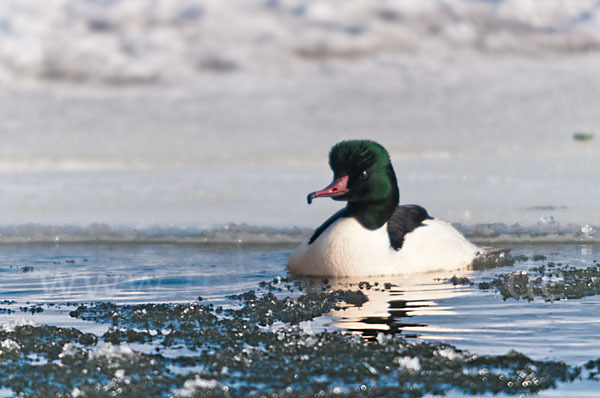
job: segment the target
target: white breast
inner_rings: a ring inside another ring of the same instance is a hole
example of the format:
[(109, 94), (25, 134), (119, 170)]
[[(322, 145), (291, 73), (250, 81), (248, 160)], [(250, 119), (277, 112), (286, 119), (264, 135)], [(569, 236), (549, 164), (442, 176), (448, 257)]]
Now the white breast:
[(364, 228), (354, 217), (339, 219), (326, 230), (310, 245), (305, 241), (288, 258), (287, 266), (290, 272), (305, 275), (334, 276), (360, 276), (387, 275), (444, 270), (454, 270), (468, 266), (472, 261), (478, 249), (450, 225), (440, 220), (425, 220), (422, 225), (406, 235), (402, 248), (398, 251), (391, 247), (386, 224), (374, 231)]

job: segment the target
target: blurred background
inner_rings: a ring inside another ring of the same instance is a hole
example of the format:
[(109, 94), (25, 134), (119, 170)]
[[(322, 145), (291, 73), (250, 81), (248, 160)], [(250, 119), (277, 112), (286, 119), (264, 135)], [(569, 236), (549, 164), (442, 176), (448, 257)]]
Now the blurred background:
[(398, 175), (402, 203), (420, 203), (433, 215), (467, 227), (482, 224), (518, 231), (520, 227), (552, 231), (562, 229), (592, 237), (599, 222), (600, 155), (600, 0), (46, 0), (3, 0), (0, 7), (0, 234), (31, 234), (40, 226), (107, 224), (103, 228), (220, 228), (231, 223), (278, 227), (316, 227), (341, 204), (324, 200), (306, 205), (306, 193), (326, 186), (332, 178), (326, 159), (331, 146), (344, 138), (370, 138), (388, 148)]

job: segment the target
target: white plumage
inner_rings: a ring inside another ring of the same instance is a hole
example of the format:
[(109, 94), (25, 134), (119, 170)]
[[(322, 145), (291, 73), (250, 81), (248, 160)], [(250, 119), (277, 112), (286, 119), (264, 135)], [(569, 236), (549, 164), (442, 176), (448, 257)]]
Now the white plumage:
[(307, 241), (301, 244), (288, 258), (287, 266), (290, 272), (297, 274), (342, 277), (389, 275), (460, 269), (470, 265), (478, 251), (477, 247), (469, 242), (448, 223), (435, 219), (424, 220), (423, 224), (406, 235), (401, 249), (395, 250), (391, 246), (386, 223), (375, 231), (366, 229), (354, 217), (343, 217), (334, 222), (310, 246)]

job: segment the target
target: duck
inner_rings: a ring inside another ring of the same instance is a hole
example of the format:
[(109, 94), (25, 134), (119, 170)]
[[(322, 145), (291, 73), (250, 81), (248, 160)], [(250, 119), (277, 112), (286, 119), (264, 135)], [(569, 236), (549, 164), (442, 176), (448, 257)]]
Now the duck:
[(287, 260), (287, 269), (291, 274), (316, 276), (347, 277), (390, 275), (456, 270), (468, 267), (480, 251), (478, 247), (470, 242), (449, 223), (430, 216), (424, 207), (412, 204), (400, 205), (400, 193), (395, 172), (388, 152), (383, 146), (371, 140), (344, 140), (333, 146), (329, 154), (329, 164), (333, 174), (333, 181), (326, 188), (308, 194), (307, 201), (309, 205), (317, 198), (330, 198), (336, 201), (345, 201), (347, 205), (331, 216), (291, 253)]

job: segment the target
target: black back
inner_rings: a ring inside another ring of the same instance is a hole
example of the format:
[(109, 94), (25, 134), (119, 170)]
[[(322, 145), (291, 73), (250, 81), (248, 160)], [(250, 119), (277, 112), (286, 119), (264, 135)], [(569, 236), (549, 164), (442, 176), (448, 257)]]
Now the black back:
[(423, 226), (422, 222), (428, 219), (432, 219), (423, 207), (416, 205), (402, 205), (397, 207), (390, 219), (388, 221), (387, 227), (391, 245), (394, 249), (399, 250), (402, 246), (406, 235), (418, 227)]

